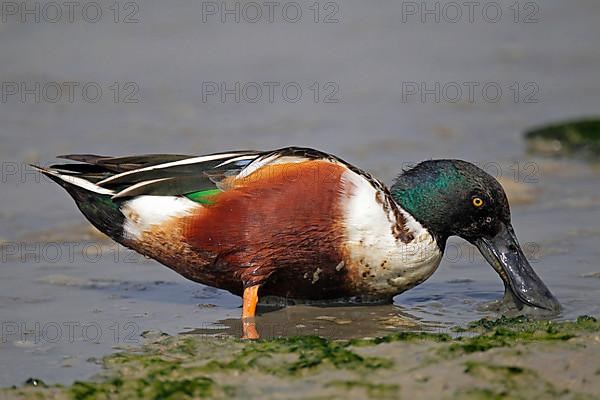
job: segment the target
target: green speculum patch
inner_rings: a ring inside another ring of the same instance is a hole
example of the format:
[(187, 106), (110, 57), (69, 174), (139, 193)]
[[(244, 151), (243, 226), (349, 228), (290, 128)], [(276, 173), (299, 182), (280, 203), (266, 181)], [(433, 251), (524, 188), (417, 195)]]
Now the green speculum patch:
[(191, 200), (198, 203), (208, 205), (214, 204), (214, 200), (211, 198), (215, 195), (222, 192), (220, 189), (209, 189), (207, 190), (201, 191), (185, 194), (186, 197)]

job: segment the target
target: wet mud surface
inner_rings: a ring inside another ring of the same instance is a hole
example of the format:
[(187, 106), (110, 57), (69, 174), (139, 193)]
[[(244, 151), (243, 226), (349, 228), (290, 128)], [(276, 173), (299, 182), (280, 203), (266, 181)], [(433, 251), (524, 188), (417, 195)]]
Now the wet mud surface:
[(304, 336), (244, 342), (227, 337), (215, 338), (191, 333), (173, 337), (157, 331), (145, 332), (144, 348), (126, 351), (102, 359), (103, 371), (92, 380), (65, 387), (33, 379), (22, 387), (0, 391), (2, 398), (106, 399), (111, 398), (231, 398), (306, 399), (332, 398), (373, 399), (418, 398), (469, 399), (511, 398), (594, 399), (600, 390), (597, 358), (600, 354), (600, 324), (593, 317), (581, 316), (574, 322), (555, 323), (530, 321), (523, 318), (491, 320), (480, 320), (450, 334), (403, 331), (382, 336), (350, 340), (330, 340), (315, 336)]

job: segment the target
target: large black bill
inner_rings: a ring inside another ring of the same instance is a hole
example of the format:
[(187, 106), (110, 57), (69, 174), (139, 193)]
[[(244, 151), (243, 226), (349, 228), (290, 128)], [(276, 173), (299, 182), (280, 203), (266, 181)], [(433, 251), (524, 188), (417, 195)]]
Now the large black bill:
[(488, 262), (493, 266), (505, 283), (505, 288), (510, 291), (519, 301), (527, 305), (556, 312), (560, 310), (560, 304), (535, 272), (524, 255), (511, 225), (503, 225), (499, 232), (491, 239), (485, 238), (477, 239), (474, 243)]

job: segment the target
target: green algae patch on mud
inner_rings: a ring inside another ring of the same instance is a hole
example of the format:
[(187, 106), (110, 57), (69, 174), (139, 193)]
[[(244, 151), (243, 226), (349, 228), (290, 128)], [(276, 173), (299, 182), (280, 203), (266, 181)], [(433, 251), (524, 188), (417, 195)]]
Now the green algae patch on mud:
[(389, 334), (385, 336), (371, 338), (355, 339), (350, 339), (349, 344), (356, 347), (365, 346), (371, 346), (383, 343), (404, 342), (424, 341), (443, 342), (449, 342), (452, 338), (450, 335), (446, 334), (423, 332), (412, 332), (397, 332)]
[(322, 366), (328, 366), (338, 369), (348, 369), (358, 371), (367, 371), (382, 368), (389, 368), (393, 365), (388, 359), (377, 357), (365, 357), (358, 354), (349, 349), (351, 342), (347, 341), (332, 341), (318, 336), (304, 336), (300, 337), (282, 338), (265, 341), (250, 342), (229, 361), (214, 360), (206, 364), (204, 368), (208, 371), (231, 370), (245, 371), (251, 369), (258, 369), (262, 372), (282, 376), (294, 376), (308, 370)]
[[(101, 399), (124, 398), (162, 399), (221, 398), (227, 398), (235, 391), (231, 386), (218, 384), (213, 378), (204, 375), (194, 362), (197, 356), (195, 350), (206, 347), (206, 343), (198, 343), (188, 337), (178, 338), (167, 337), (146, 345), (141, 352), (125, 352), (106, 357), (104, 363), (105, 371), (99, 379), (91, 382), (75, 382), (67, 391), (68, 397), (75, 399)], [(216, 347), (222, 347), (218, 343)]]
[(346, 391), (355, 391), (366, 394), (369, 399), (397, 399), (399, 390), (400, 389), (399, 385), (395, 384), (374, 383), (363, 380), (335, 380), (337, 381), (332, 381), (326, 384), (326, 387), (330, 387), (342, 389)]
[(474, 399), (520, 399), (541, 398), (590, 400), (594, 397), (584, 394), (578, 393), (574, 393), (567, 389), (560, 389), (551, 383), (545, 380), (535, 371), (531, 369), (518, 366), (508, 365), (500, 365), (487, 362), (473, 361), (471, 360), (464, 363), (465, 368), (464, 372), (478, 380), (489, 385), (490, 387), (485, 388), (479, 387), (457, 392), (457, 398)]
[(533, 320), (521, 316), (513, 318), (502, 317), (495, 320), (484, 319), (470, 323), (468, 328), (457, 330), (461, 332), (477, 332), (476, 336), (456, 338), (448, 347), (440, 350), (441, 354), (451, 355), (458, 353), (464, 353), (483, 352), (493, 348), (513, 346), (520, 343), (554, 341), (565, 341), (575, 337), (581, 332), (600, 332), (600, 323), (595, 318), (588, 316), (579, 316), (576, 321), (555, 322), (551, 321)]
[[(56, 385), (26, 385), (19, 388), (0, 390), (0, 398), (51, 399), (116, 399), (269, 398), (370, 398), (374, 399), (403, 398), (519, 399), (526, 398), (589, 399), (592, 393), (599, 392), (597, 359), (600, 355), (600, 324), (595, 318), (585, 316), (570, 322), (533, 321), (523, 317), (476, 321), (459, 331), (462, 336), (417, 332), (397, 332), (382, 337), (346, 340), (330, 340), (315, 336), (307, 336), (251, 341), (195, 335), (149, 336), (143, 348), (126, 350), (103, 358), (103, 372), (90, 381), (76, 383), (67, 387)], [(561, 377), (566, 368), (573, 368), (582, 378), (576, 384)]]
[(600, 330), (600, 323), (595, 317), (584, 315), (577, 317), (576, 321), (551, 321), (547, 320), (531, 319), (524, 316), (519, 316), (511, 318), (503, 316), (497, 319), (481, 319), (470, 323), (467, 329), (484, 331), (490, 331), (499, 328), (505, 328), (517, 331), (537, 331), (547, 329), (555, 332), (559, 331), (573, 333), (585, 331), (591, 332)]
[(533, 153), (545, 155), (561, 156), (582, 155), (596, 158), (600, 156), (600, 118), (587, 118), (585, 119), (575, 120), (552, 124), (527, 131), (525, 135), (528, 145), (528, 150)]
[(224, 398), (232, 391), (225, 387), (220, 387), (211, 379), (207, 377), (197, 377), (176, 379), (172, 378), (162, 379), (156, 376), (149, 375), (148, 377), (130, 379), (114, 378), (104, 382), (91, 383), (87, 382), (77, 382), (68, 390), (71, 397), (75, 399), (110, 399), (118, 396), (122, 398), (167, 399), (204, 398), (211, 397)]

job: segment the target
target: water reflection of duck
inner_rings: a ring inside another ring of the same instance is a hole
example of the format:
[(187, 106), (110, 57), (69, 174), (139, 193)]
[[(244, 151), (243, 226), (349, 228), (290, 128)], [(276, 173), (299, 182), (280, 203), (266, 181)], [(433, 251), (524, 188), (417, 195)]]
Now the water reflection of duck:
[(503, 280), (507, 291), (523, 304), (555, 311), (561, 307), (524, 257), (511, 225), (509, 205), (504, 191), (495, 179), (472, 164), (458, 160), (429, 160), (401, 173), (390, 189), (367, 173), (332, 155), (308, 148), (291, 147), (272, 151), (237, 151), (200, 156), (166, 155), (147, 155), (115, 158), (91, 155), (70, 155), (61, 157), (80, 162), (56, 165), (40, 170), (65, 188), (91, 223), (119, 243), (157, 260), (191, 280), (227, 290), (243, 297), (244, 337), (258, 337), (252, 321), (259, 295), (318, 300), (346, 298), (364, 302), (389, 301), (395, 295), (421, 283), (433, 273), (440, 263), (447, 238), (455, 234), (476, 245)]
[[(347, 339), (382, 336), (391, 332), (414, 331), (425, 331), (433, 333), (450, 333), (452, 326), (435, 322), (423, 320), (412, 315), (403, 308), (394, 304), (387, 304), (373, 305), (366, 309), (362, 306), (337, 306), (321, 305), (317, 306), (301, 304), (293, 307), (283, 307), (263, 306), (259, 304), (261, 315), (255, 318), (257, 328), (260, 332), (263, 339), (282, 337), (313, 335), (321, 336), (330, 339)], [(220, 336), (238, 336), (243, 332), (241, 320), (232, 318), (218, 320), (214, 325), (200, 327), (182, 332), (186, 334)]]

